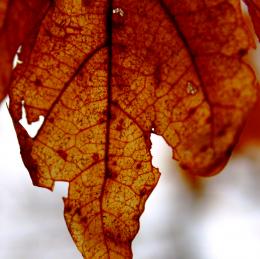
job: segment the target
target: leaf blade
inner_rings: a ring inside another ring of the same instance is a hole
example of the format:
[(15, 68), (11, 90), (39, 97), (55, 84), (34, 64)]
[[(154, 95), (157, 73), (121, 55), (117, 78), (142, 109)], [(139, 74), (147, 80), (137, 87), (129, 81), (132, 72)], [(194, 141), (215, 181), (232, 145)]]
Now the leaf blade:
[[(132, 258), (131, 243), (139, 228), (138, 220), (144, 208), (144, 204), (159, 178), (159, 171), (152, 167), (150, 149), (150, 133), (154, 132), (163, 136), (173, 149), (175, 158), (191, 173), (206, 175), (217, 173), (226, 162), (247, 114), (255, 100), (256, 90), (254, 75), (249, 67), (242, 61), (241, 54), (252, 46), (252, 39), (242, 19), (239, 1), (230, 0), (225, 2), (211, 1), (204, 3), (199, 2), (147, 1), (117, 1), (118, 6), (112, 6), (112, 1), (91, 1), (84, 6), (80, 2), (60, 1), (51, 7), (43, 21), (28, 63), (17, 68), (13, 77), (10, 108), (20, 143), (22, 156), (35, 185), (52, 189), (56, 180), (70, 182), (68, 197), (64, 198), (66, 223), (77, 246), (85, 258)], [(35, 138), (30, 138), (20, 124), (22, 101), (24, 101), (29, 123), (37, 120), (40, 115), (45, 116), (45, 122)]]

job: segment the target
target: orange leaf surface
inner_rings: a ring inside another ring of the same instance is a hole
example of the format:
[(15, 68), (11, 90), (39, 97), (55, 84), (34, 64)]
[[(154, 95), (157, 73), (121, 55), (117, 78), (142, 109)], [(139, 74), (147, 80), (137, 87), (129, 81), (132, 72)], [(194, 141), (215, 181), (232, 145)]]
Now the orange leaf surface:
[[(145, 202), (158, 181), (159, 171), (151, 165), (150, 136), (151, 132), (161, 135), (173, 149), (173, 155), (187, 171), (194, 174), (209, 175), (217, 173), (226, 163), (247, 115), (256, 98), (255, 75), (242, 58), (249, 48), (254, 46), (253, 40), (243, 20), (239, 0), (177, 1), (168, 0), (148, 1), (131, 0), (97, 1), (56, 1), (50, 6), (33, 43), (29, 58), (25, 49), (22, 55), (24, 63), (16, 68), (13, 75), (10, 93), (10, 110), (19, 140), (22, 157), (35, 185), (53, 189), (56, 180), (69, 182), (68, 198), (64, 198), (66, 223), (77, 246), (84, 258), (132, 258), (131, 243), (139, 228), (139, 218), (144, 209)], [(20, 123), (24, 104), (29, 124), (37, 120), (41, 114), (45, 119), (37, 135), (32, 139)]]
[(7, 7), (7, 2), (8, 4), (7, 0), (2, 0), (0, 3), (0, 29), (2, 28), (4, 20)]
[(19, 46), (23, 44), (25, 51), (27, 57), (30, 51), (30, 45), (32, 45), (35, 37), (37, 33), (40, 23), (44, 16), (49, 6), (50, 0), (5, 0), (1, 0), (0, 5), (0, 54), (1, 58), (0, 65), (0, 103), (8, 92), (8, 87), (10, 79), (12, 68), (12, 64), (13, 58)]
[(259, 41), (260, 39), (260, 0), (245, 0), (243, 1), (247, 4), (249, 13), (252, 19), (256, 34), (257, 34)]
[(236, 146), (236, 150), (238, 151), (251, 145), (255, 145), (259, 146), (260, 144), (260, 133), (259, 135), (260, 123), (259, 119), (260, 113), (260, 101), (259, 98), (254, 108), (249, 115), (247, 119), (247, 121), (241, 135), (239, 139), (238, 145)]

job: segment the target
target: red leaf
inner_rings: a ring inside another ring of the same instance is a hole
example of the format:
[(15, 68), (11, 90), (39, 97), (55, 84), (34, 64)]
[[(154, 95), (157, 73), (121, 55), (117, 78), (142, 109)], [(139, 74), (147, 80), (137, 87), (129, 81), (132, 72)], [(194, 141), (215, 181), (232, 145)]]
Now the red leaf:
[(12, 0), (14, 1), (1, 0), (0, 9), (0, 54), (1, 58), (0, 67), (0, 103), (6, 95), (8, 91), (8, 87), (10, 79), (12, 68), (13, 59), (16, 52), (19, 46), (22, 45), (24, 50), (24, 58), (28, 58), (31, 47), (36, 36), (42, 19), (47, 11), (48, 7), (50, 3), (50, 0)]

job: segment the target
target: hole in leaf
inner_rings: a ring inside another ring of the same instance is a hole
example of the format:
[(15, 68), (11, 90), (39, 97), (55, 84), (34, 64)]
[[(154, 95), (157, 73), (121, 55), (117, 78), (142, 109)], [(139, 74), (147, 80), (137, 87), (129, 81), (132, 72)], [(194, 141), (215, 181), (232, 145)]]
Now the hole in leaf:
[(36, 136), (44, 121), (44, 116), (40, 115), (39, 118), (39, 120), (30, 124), (28, 123), (26, 115), (26, 111), (24, 105), (24, 101), (22, 101), (22, 117), (19, 122), (25, 128), (27, 132), (32, 138)]
[(55, 181), (53, 192), (54, 192), (61, 196), (62, 197), (67, 197), (68, 195), (68, 190), (69, 184), (68, 182), (60, 181)]
[(19, 58), (19, 54), (21, 53), (22, 49), (22, 45), (20, 45), (17, 50), (13, 60), (13, 69), (18, 65), (23, 63)]
[(172, 149), (161, 136), (157, 135), (152, 133), (150, 139), (152, 143), (151, 153), (152, 157), (152, 165), (157, 168), (159, 168), (160, 173), (161, 172), (167, 170), (165, 169), (169, 169), (167, 165), (167, 161), (172, 161)]
[[(159, 233), (163, 233), (163, 230), (168, 231), (171, 224), (166, 225), (158, 224), (158, 222), (171, 222), (168, 217), (173, 217), (172, 213), (172, 199), (167, 206), (167, 197), (175, 197), (177, 190), (176, 186), (179, 182), (175, 179), (179, 176), (175, 171), (177, 168), (177, 162), (172, 160), (172, 149), (161, 136), (152, 133), (150, 138), (152, 143), (151, 153), (152, 155), (152, 162), (153, 166), (159, 168), (161, 175), (157, 185), (147, 200), (144, 213), (140, 216), (140, 229), (136, 237), (133, 242), (133, 254), (140, 255), (135, 258), (151, 258), (153, 254), (156, 254), (156, 250), (161, 245), (157, 238)], [(157, 246), (150, 247), (150, 244), (156, 242)], [(149, 248), (150, 249), (144, 249), (144, 247)], [(166, 256), (165, 258), (172, 258)]]
[(120, 8), (117, 8), (113, 9), (113, 14), (118, 14), (123, 17), (124, 15), (124, 11)]
[(196, 94), (198, 90), (197, 89), (191, 82), (187, 82), (187, 93), (191, 95), (195, 95)]

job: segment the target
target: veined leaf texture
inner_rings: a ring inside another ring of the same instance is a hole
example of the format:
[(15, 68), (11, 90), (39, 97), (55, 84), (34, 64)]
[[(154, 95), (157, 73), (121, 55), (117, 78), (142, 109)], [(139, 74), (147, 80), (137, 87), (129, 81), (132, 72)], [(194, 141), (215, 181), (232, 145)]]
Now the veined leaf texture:
[[(159, 179), (159, 170), (152, 166), (150, 151), (151, 147), (150, 136), (151, 132), (161, 135), (173, 149), (173, 157), (191, 174), (206, 176), (218, 173), (228, 160), (249, 112), (256, 100), (258, 90), (253, 70), (242, 58), (254, 45), (254, 40), (243, 18), (240, 0), (208, 0), (204, 1), (172, 0), (88, 0), (15, 0), (0, 2), (0, 53), (2, 57), (0, 68), (1, 100), (8, 93), (10, 97), (10, 111), (20, 144), (23, 161), (29, 172), (34, 185), (52, 189), (56, 180), (69, 182), (68, 197), (64, 198), (64, 214), (68, 228), (77, 246), (84, 258), (132, 258), (131, 243), (139, 228), (139, 218), (144, 209), (145, 202)], [(31, 138), (20, 123), (23, 105), (30, 124), (44, 115), (44, 122), (37, 135)], [(259, 36), (259, 1), (246, 0), (256, 29)], [(23, 62), (12, 71), (12, 59), (19, 46), (23, 49), (19, 57)]]

